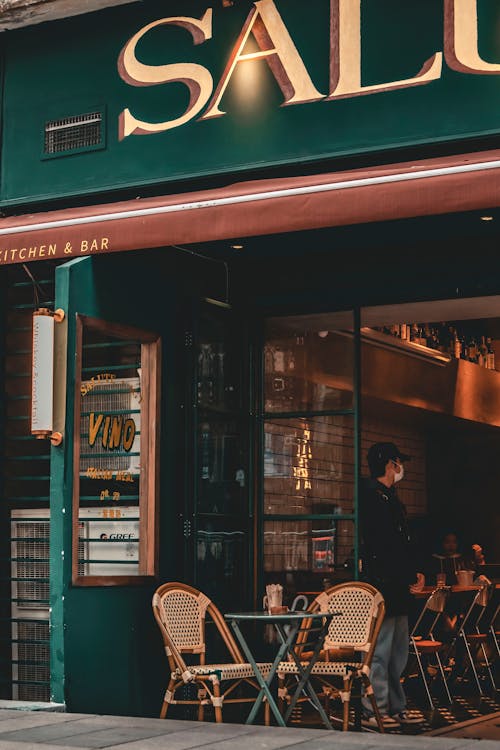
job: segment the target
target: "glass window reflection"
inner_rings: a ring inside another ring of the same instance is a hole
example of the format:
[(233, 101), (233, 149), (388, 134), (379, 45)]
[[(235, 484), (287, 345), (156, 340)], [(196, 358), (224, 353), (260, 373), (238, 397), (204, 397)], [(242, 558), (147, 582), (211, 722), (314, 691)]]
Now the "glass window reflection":
[(320, 417), (269, 420), (265, 421), (264, 458), (264, 511), (266, 515), (315, 514), (349, 514), (353, 512), (354, 478), (354, 433), (352, 416), (341, 415)]
[(309, 330), (291, 330), (282, 322), (278, 323), (274, 321), (268, 325), (263, 355), (264, 359), (264, 409), (265, 413), (282, 412), (330, 411), (353, 408), (353, 336), (349, 313), (348, 317), (345, 321), (348, 330), (327, 330), (323, 331)]

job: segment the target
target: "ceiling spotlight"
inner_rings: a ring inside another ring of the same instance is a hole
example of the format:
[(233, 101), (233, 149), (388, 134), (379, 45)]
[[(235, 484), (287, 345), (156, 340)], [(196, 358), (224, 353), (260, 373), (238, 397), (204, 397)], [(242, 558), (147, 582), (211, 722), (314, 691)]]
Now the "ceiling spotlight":
[(322, 338), (326, 338), (328, 336), (329, 332), (330, 331), (326, 330), (324, 331), (320, 331), (318, 332), (318, 336)]
[(494, 217), (490, 215), (485, 215), (480, 217), (482, 221), (493, 221), (493, 219)]
[(242, 250), (244, 246), (242, 245), (244, 244), (231, 244), (231, 248), (237, 250)]

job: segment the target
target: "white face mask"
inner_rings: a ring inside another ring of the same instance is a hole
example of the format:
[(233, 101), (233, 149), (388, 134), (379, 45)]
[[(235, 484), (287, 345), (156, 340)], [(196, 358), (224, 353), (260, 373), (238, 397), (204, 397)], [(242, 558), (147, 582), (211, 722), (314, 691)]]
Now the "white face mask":
[(403, 465), (399, 465), (399, 472), (395, 472), (394, 477), (394, 482), (396, 483), (402, 480), (404, 476), (404, 467)]

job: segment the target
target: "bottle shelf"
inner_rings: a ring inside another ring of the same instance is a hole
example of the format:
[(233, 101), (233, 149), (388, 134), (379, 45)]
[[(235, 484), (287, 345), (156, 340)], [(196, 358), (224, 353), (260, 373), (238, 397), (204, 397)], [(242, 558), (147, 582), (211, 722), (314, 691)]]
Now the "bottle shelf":
[(361, 330), (361, 339), (374, 345), (391, 350), (404, 352), (405, 354), (427, 360), (443, 366), (449, 364), (453, 359), (451, 355), (429, 347), (413, 342), (390, 336), (387, 334), (365, 326)]

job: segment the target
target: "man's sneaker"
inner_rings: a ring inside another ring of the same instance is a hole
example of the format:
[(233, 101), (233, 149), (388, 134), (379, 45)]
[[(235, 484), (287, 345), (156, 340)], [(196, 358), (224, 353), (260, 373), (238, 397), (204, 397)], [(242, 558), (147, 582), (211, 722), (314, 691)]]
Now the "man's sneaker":
[[(380, 716), (385, 730), (398, 729), (400, 726), (400, 722), (394, 717), (387, 715)], [(376, 717), (373, 715), (369, 716), (363, 716), (362, 721), (362, 725), (368, 728), (373, 729), (378, 729), (378, 725)]]
[(412, 712), (406, 710), (392, 716), (392, 718), (400, 724), (406, 725), (411, 724), (416, 725), (424, 723), (425, 720), (422, 715), (418, 712)]

